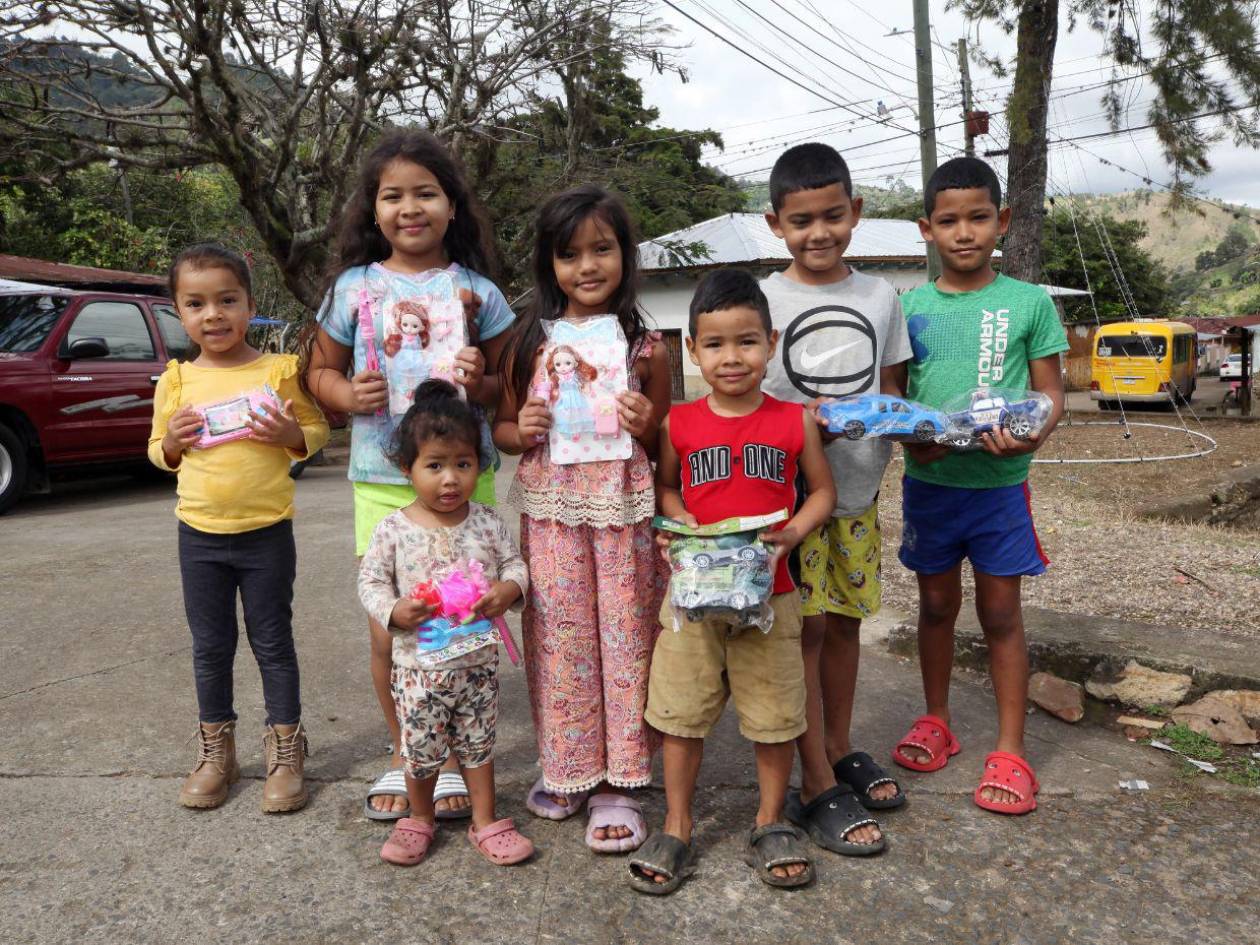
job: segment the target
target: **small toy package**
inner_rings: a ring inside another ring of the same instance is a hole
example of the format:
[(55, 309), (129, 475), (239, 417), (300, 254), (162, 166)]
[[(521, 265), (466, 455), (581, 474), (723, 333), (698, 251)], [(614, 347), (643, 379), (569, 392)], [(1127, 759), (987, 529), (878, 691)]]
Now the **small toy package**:
[[(455, 355), (469, 343), (463, 308), (452, 273), (446, 270), (433, 270), (406, 282), (367, 279), (356, 295), (358, 333), (365, 347), (366, 369), (379, 370), (385, 375), (389, 388), (388, 413), (396, 418), (401, 417), (411, 405), (416, 387), (427, 379), (438, 378), (454, 382), (456, 378)], [(418, 284), (420, 288), (401, 294), (398, 287)], [(464, 396), (463, 388), (457, 384), (460, 395)]]
[(520, 656), (508, 626), (501, 616), (491, 620), (481, 617), (472, 610), (473, 606), (490, 588), (481, 561), (470, 559), (459, 564), (444, 578), (437, 582), (421, 582), (412, 589), (409, 598), (426, 603), (435, 608), (436, 615), (420, 625), (417, 631), (417, 649), (422, 656), (437, 661), (449, 660), (501, 641), (513, 665), (519, 664)]
[(620, 425), (617, 408), (617, 395), (629, 389), (627, 372), (628, 346), (616, 316), (592, 316), (578, 320), (556, 320), (543, 322), (547, 337), (539, 372), (532, 386), (532, 394), (543, 399), (551, 411), (550, 461), (558, 465), (631, 458), (633, 446), (632, 438)]
[(194, 408), (201, 416), (203, 421), (202, 432), (193, 448), (204, 449), (228, 442), (250, 437), (252, 433), (248, 423), (251, 413), (281, 412), (282, 404), (276, 392), (268, 385), (264, 385), (259, 389), (249, 391), (232, 398)]
[(733, 629), (754, 626), (767, 633), (775, 620), (769, 603), (774, 577), (769, 568), (770, 550), (759, 538), (760, 533), (789, 517), (788, 510), (784, 509), (767, 515), (733, 517), (705, 526), (689, 527), (674, 519), (658, 516), (653, 521), (653, 528), (675, 534), (669, 548), (671, 572), (670, 599), (675, 615), (674, 630), (680, 630), (679, 614), (684, 613), (692, 622), (714, 617), (729, 620)]
[(912, 401), (881, 394), (860, 394), (825, 402), (819, 408), (819, 415), (832, 434), (852, 440), (875, 438), (904, 442), (933, 442), (947, 430), (946, 418), (941, 412)]
[(946, 431), (936, 440), (958, 451), (971, 451), (984, 449), (980, 440), (981, 434), (1002, 429), (1018, 440), (1027, 440), (1039, 434), (1044, 427), (1053, 407), (1050, 396), (1035, 391), (992, 388), (977, 388), (947, 402), (945, 408)]

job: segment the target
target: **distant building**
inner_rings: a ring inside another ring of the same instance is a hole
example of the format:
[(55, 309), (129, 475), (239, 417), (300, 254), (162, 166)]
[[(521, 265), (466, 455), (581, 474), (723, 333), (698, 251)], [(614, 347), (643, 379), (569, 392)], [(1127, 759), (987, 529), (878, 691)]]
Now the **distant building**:
[[(761, 278), (792, 263), (784, 243), (771, 232), (762, 213), (731, 213), (638, 244), (642, 278), (640, 301), (664, 336), (671, 355), (675, 400), (696, 395), (704, 387), (697, 368), (686, 355), (682, 340), (686, 333), (689, 304), (699, 279), (709, 270), (729, 266), (745, 269)], [(928, 282), (926, 247), (915, 221), (866, 218), (855, 229), (845, 259), (856, 269), (888, 280), (899, 294)], [(1089, 295), (1080, 290), (1046, 286), (1062, 312), (1061, 297)], [(685, 258), (676, 248), (700, 243), (708, 250), (702, 258)]]

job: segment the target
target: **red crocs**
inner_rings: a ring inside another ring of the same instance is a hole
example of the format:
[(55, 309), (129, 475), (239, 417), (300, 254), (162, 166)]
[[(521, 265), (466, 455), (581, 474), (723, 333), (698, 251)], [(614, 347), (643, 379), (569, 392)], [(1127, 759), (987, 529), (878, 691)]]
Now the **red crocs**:
[[(939, 770), (945, 766), (950, 758), (961, 751), (960, 744), (943, 720), (933, 715), (924, 715), (916, 719), (907, 735), (897, 744), (892, 753), (893, 760), (901, 766), (914, 771), (931, 772)], [(902, 748), (914, 748), (928, 753), (931, 758), (926, 762), (921, 762), (913, 759), (902, 752)]]
[[(987, 755), (981, 781), (973, 796), (974, 803), (983, 809), (1006, 815), (1019, 815), (1028, 813), (1036, 809), (1036, 795), (1040, 787), (1034, 772), (1026, 760), (1017, 755), (1008, 752), (994, 751)], [(986, 787), (1002, 789), (1015, 795), (1020, 799), (1015, 803), (1006, 803), (984, 799), (980, 794)]]

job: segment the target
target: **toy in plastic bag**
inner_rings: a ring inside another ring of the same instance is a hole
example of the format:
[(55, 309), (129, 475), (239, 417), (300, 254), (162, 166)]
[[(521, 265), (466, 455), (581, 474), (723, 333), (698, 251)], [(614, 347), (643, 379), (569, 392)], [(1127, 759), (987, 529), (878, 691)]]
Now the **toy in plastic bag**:
[(905, 442), (932, 442), (947, 431), (946, 417), (940, 412), (918, 403), (892, 396), (876, 394), (862, 394), (842, 398), (824, 403), (819, 408), (819, 415), (832, 433), (853, 440), (876, 438)]
[(232, 398), (194, 408), (202, 418), (202, 433), (193, 447), (200, 449), (208, 448), (227, 442), (250, 437), (252, 433), (248, 423), (251, 413), (279, 412), (283, 409), (277, 393), (268, 385), (263, 385), (260, 389), (249, 391)]
[(548, 340), (544, 347), (539, 375), (532, 386), (532, 392), (546, 401), (552, 417), (550, 436), (550, 460), (557, 465), (630, 458), (633, 447), (632, 438), (620, 425), (617, 410), (617, 394), (628, 390), (627, 364), (628, 346), (615, 316), (593, 316), (578, 320), (558, 320), (543, 322)]
[[(456, 378), (455, 356), (468, 343), (462, 303), (452, 274), (445, 270), (434, 270), (417, 277), (420, 290), (399, 295), (396, 288), (403, 283), (390, 283), (388, 288), (368, 287), (360, 290), (358, 304), (359, 330), (367, 348), (368, 362), (379, 359), (375, 352), (375, 306), (379, 304), (382, 318), (383, 358), (379, 358), (380, 369), (386, 378), (389, 390), (388, 412), (398, 418), (411, 406), (416, 387), (427, 379), (438, 378), (453, 382)], [(464, 396), (463, 387), (457, 385), (460, 395)]]
[(713, 617), (729, 621), (733, 629), (754, 626), (768, 633), (775, 619), (769, 603), (774, 579), (769, 567), (771, 551), (758, 537), (767, 527), (787, 519), (789, 512), (785, 509), (768, 515), (730, 518), (705, 526), (689, 527), (676, 520), (660, 516), (653, 520), (653, 528), (674, 533), (669, 549), (671, 571), (670, 600), (675, 613), (674, 630), (680, 630), (679, 613), (685, 613), (688, 620), (697, 621)]
[(473, 558), (457, 567), (439, 582), (420, 582), (412, 589), (409, 598), (434, 606), (436, 615), (420, 625), (417, 631), (417, 649), (424, 657), (440, 661), (451, 659), (495, 643), (496, 635), (503, 644), (512, 663), (519, 664), (520, 657), (509, 628), (501, 616), (490, 620), (477, 616), (472, 607), (490, 588), (482, 563)]
[(983, 449), (980, 439), (981, 435), (1002, 429), (1018, 440), (1028, 440), (1039, 434), (1044, 427), (1053, 407), (1050, 396), (1034, 391), (991, 388), (977, 388), (945, 403), (946, 431), (936, 440), (958, 451), (971, 451)]

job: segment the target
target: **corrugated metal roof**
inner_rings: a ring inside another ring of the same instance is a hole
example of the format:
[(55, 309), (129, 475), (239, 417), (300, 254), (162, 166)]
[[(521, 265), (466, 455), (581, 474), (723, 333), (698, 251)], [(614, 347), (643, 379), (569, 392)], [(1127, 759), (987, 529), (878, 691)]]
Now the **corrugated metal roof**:
[(71, 265), (24, 257), (0, 254), (0, 278), (82, 288), (130, 288), (142, 291), (165, 287), (166, 279), (162, 276), (91, 267)]
[[(783, 241), (774, 236), (761, 213), (730, 213), (638, 244), (643, 271), (681, 268), (662, 244), (673, 242), (688, 244), (702, 242), (708, 247), (709, 257), (694, 260), (693, 265), (702, 266), (759, 262), (787, 264), (792, 260)], [(859, 261), (925, 258), (925, 244), (915, 222), (890, 219), (862, 219), (854, 230), (852, 241), (845, 255), (846, 260)]]

